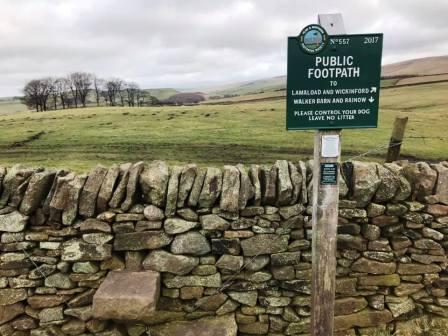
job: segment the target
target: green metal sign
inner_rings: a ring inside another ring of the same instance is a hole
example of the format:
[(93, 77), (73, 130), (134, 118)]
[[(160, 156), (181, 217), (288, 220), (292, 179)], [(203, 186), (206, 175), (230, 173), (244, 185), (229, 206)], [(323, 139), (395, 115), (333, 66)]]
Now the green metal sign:
[(335, 35), (327, 36), (324, 29), (317, 25), (306, 26), (299, 37), (288, 37), (287, 103), (286, 125), (288, 130), (313, 129), (377, 128), (380, 85), (383, 34), (351, 35)]

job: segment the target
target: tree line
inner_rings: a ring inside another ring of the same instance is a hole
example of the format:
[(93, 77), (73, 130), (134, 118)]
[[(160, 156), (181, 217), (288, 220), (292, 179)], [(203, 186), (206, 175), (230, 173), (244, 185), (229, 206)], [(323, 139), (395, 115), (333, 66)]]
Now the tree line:
[(38, 112), (42, 111), (72, 108), (85, 107), (89, 104), (111, 106), (144, 106), (153, 105), (158, 103), (157, 99), (139, 87), (135, 82), (128, 82), (119, 78), (103, 79), (98, 77), (94, 74), (85, 72), (75, 72), (63, 77), (48, 77), (30, 80), (25, 86), (23, 90), (23, 101), (30, 109), (34, 109)]

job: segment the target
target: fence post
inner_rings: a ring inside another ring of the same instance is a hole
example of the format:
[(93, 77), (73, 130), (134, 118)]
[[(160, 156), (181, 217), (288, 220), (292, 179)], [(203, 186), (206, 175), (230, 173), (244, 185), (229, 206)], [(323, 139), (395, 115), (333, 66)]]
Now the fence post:
[(396, 117), (392, 133), (386, 158), (386, 162), (392, 162), (398, 160), (401, 148), (401, 145), (403, 141), (406, 127), (408, 121), (408, 117)]
[[(339, 194), (338, 175), (340, 160), (340, 140), (341, 130), (318, 130), (315, 135), (314, 148), (313, 179), (313, 197), (312, 238), (312, 303), (311, 336), (328, 336), (333, 335), (334, 323), (335, 284), (336, 266), (336, 248)], [(319, 24), (331, 35), (346, 34), (341, 14), (324, 14), (318, 16)], [(336, 183), (324, 184), (321, 180), (321, 175), (327, 166), (336, 171)], [(332, 154), (326, 154), (325, 143), (328, 138), (333, 139), (334, 150)]]

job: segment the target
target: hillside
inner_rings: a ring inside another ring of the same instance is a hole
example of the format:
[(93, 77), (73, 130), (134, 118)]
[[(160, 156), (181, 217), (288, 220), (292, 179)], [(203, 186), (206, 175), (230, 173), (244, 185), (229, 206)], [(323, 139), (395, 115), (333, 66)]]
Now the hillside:
[[(434, 82), (447, 80), (448, 68), (448, 56), (440, 56), (438, 57), (433, 57), (414, 59), (402, 62), (385, 65), (382, 70), (382, 76), (393, 77), (407, 76), (412, 78), (401, 80), (385, 80), (382, 84), (383, 87), (388, 87), (396, 85), (403, 85), (416, 84), (424, 82)], [(218, 87), (201, 88), (201, 91), (207, 93), (209, 97), (218, 96), (223, 97), (226, 95), (244, 95), (285, 89), (286, 85), (286, 76), (277, 76), (275, 77), (262, 79), (246, 82), (242, 82), (225, 85)]]
[(144, 89), (144, 91), (148, 92), (159, 100), (164, 100), (178, 93), (179, 93), (179, 91), (175, 89), (171, 88), (153, 88), (151, 89)]
[(215, 87), (203, 88), (199, 90), (206, 93), (210, 96), (238, 95), (250, 94), (255, 93), (259, 93), (263, 91), (272, 91), (285, 88), (286, 84), (286, 76), (278, 76), (274, 77), (250, 81), (234, 83), (226, 85)]
[(437, 57), (431, 57), (408, 60), (402, 62), (394, 63), (383, 66), (382, 71), (382, 76), (392, 77), (407, 76), (424, 76), (440, 74), (444, 74), (448, 73), (448, 56), (439, 56)]

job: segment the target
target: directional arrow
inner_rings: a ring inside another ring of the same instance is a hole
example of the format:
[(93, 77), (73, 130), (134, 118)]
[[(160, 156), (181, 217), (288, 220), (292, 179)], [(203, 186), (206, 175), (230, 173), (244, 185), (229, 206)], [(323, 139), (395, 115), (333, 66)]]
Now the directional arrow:
[(369, 100), (369, 102), (373, 103), (375, 100), (373, 97), (371, 97), (367, 100)]
[(377, 91), (377, 87), (371, 87), (370, 93), (376, 93)]

